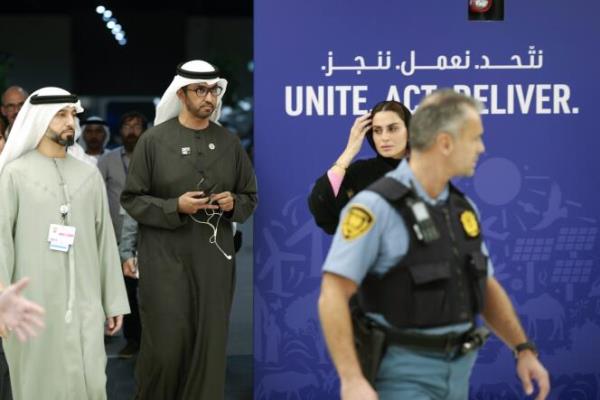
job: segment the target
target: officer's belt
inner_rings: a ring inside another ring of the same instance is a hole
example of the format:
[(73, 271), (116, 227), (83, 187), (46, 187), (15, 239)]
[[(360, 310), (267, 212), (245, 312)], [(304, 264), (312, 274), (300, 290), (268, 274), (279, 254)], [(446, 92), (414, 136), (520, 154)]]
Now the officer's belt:
[(424, 350), (428, 350), (440, 352), (448, 354), (456, 353), (457, 355), (461, 354), (465, 354), (482, 346), (485, 342), (490, 333), (485, 327), (477, 327), (461, 333), (454, 332), (438, 335), (430, 335), (413, 332), (405, 332), (394, 329), (385, 329), (386, 335), (386, 344), (391, 345), (417, 347)]

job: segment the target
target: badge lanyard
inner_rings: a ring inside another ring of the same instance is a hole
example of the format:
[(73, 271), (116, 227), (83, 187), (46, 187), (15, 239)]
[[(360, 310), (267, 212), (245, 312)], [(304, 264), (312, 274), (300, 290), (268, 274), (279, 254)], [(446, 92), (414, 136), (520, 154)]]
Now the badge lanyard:
[[(67, 310), (65, 314), (65, 322), (69, 324), (72, 320), (72, 311), (75, 298), (75, 269), (74, 250), (72, 244), (67, 251), (69, 263), (69, 289), (67, 306)], [(65, 226), (69, 223), (70, 205), (70, 199), (66, 183), (62, 175), (55, 158), (53, 160), (59, 179), (59, 183), (62, 188), (65, 203), (59, 207), (59, 211), (61, 218), (62, 225)]]

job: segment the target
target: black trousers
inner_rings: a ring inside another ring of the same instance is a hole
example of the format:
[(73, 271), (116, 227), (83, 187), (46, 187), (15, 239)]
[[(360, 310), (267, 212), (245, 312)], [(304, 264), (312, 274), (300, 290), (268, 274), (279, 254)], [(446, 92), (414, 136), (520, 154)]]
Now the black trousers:
[(5, 356), (3, 349), (1, 347), (1, 339), (0, 342), (0, 400), (12, 400), (12, 396), (10, 379), (9, 368)]
[(125, 282), (129, 304), (131, 309), (131, 313), (124, 316), (123, 329), (124, 336), (128, 342), (135, 342), (139, 344), (141, 340), (141, 327), (138, 300), (138, 279), (136, 279), (125, 277)]

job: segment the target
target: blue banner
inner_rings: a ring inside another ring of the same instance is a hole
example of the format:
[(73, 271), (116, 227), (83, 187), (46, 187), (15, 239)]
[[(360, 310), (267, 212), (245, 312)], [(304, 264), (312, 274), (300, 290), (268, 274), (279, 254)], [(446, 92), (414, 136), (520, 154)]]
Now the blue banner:
[[(260, 205), (255, 217), (255, 296), (254, 307), (255, 399), (330, 399), (338, 397), (338, 380), (324, 343), (317, 314), (321, 267), (331, 239), (315, 226), (305, 200), (315, 180), (331, 166), (344, 149), (353, 119), (384, 99), (398, 99), (413, 109), (424, 96), (437, 88), (450, 87), (478, 98), (484, 105), (485, 150), (474, 177), (456, 182), (475, 201), (481, 211), (484, 234), (495, 266), (495, 276), (508, 292), (530, 338), (538, 344), (541, 359), (552, 376), (551, 399), (600, 399), (600, 298), (600, 259), (597, 245), (600, 210), (600, 179), (594, 159), (600, 146), (595, 101), (599, 91), (600, 52), (591, 43), (600, 36), (600, 3), (590, 0), (575, 3), (558, 0), (507, 2), (502, 22), (468, 21), (467, 1), (404, 2), (384, 0), (311, 0), (299, 1), (255, 0), (255, 161), (260, 190)], [(495, 337), (481, 351), (471, 381), (471, 399), (516, 399), (524, 397), (511, 352)], [(362, 157), (373, 157), (366, 145)]]

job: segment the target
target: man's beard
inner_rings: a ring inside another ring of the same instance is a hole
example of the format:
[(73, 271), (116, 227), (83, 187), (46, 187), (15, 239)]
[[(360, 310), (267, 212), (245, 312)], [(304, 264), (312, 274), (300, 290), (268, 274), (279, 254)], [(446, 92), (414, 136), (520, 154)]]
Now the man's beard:
[(195, 117), (202, 119), (205, 119), (210, 117), (216, 108), (212, 107), (210, 112), (205, 111), (206, 106), (204, 105), (201, 106), (194, 110), (194, 113)]
[(59, 133), (55, 132), (49, 128), (46, 134), (47, 138), (48, 137), (53, 141), (58, 144), (62, 146), (68, 147), (74, 144), (74, 133), (68, 136), (64, 139), (63, 139)]
[(139, 136), (133, 135), (128, 135), (123, 138), (123, 145), (127, 153), (132, 153), (136, 145), (139, 138)]
[[(216, 109), (216, 105), (212, 103), (208, 102), (203, 102), (199, 107), (194, 107), (194, 104), (190, 101), (187, 105), (189, 112), (195, 117), (200, 119), (204, 119), (209, 118)], [(210, 111), (206, 111), (205, 108), (210, 108)]]

